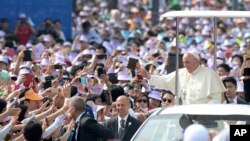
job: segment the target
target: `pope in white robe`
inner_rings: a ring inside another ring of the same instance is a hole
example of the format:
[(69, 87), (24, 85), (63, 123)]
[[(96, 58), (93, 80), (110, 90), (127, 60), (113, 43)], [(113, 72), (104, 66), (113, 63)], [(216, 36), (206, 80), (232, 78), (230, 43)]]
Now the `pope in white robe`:
[[(194, 52), (188, 52), (184, 54), (183, 59), (184, 68), (179, 69), (178, 92), (178, 97), (181, 98), (182, 104), (220, 104), (222, 100), (222, 95), (226, 90), (222, 82), (219, 78), (218, 74), (214, 71), (206, 67), (200, 66), (199, 58), (199, 54), (198, 54)], [(175, 93), (175, 80), (176, 72), (169, 73), (171, 74), (161, 76), (157, 75), (151, 75), (150, 79), (149, 80), (149, 84), (161, 89), (168, 89), (172, 92)]]

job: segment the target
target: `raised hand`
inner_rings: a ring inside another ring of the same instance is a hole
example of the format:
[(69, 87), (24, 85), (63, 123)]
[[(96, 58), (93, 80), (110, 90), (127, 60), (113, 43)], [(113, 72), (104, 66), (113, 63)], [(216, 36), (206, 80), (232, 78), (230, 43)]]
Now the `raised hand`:
[(6, 111), (7, 115), (10, 116), (18, 116), (20, 114), (21, 110), (20, 108), (8, 108)]

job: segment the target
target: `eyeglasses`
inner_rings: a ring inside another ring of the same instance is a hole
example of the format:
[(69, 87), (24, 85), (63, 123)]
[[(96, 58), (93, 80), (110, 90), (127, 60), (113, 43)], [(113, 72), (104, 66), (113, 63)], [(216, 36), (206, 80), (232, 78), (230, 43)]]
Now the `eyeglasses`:
[(138, 99), (137, 102), (141, 103), (142, 102), (147, 103), (149, 101), (146, 99)]
[(167, 101), (168, 103), (172, 103), (173, 100), (172, 99), (168, 99), (164, 98), (162, 99), (164, 103), (165, 102)]

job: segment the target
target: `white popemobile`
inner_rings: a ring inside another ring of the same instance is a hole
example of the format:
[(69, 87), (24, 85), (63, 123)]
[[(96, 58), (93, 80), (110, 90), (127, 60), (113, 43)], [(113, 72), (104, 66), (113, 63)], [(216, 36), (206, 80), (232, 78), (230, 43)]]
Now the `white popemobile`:
[(194, 124), (201, 124), (210, 130), (214, 130), (219, 132), (226, 128), (230, 125), (243, 125), (250, 124), (250, 105), (215, 104), (211, 105), (207, 104), (194, 104), (192, 105), (179, 105), (167, 108), (157, 109), (141, 126), (135, 134), (131, 141), (179, 141), (183, 140), (183, 135), (184, 131), (189, 125)]
[[(141, 126), (135, 134), (131, 140), (132, 141), (179, 141), (183, 140), (183, 135), (184, 131), (189, 125), (197, 123), (203, 125), (210, 130), (215, 130), (219, 132), (226, 128), (230, 125), (243, 125), (250, 124), (250, 105), (237, 105), (209, 104), (183, 105), (179, 105), (179, 97), (180, 96), (176, 95), (175, 100), (176, 106), (171, 107), (167, 108), (160, 108), (155, 110), (150, 116)], [(250, 18), (250, 11), (172, 11), (166, 13), (161, 16), (161, 18), (170, 17), (176, 18), (176, 26), (177, 24), (176, 33), (176, 44), (178, 48), (179, 29), (178, 24), (180, 17), (194, 17), (213, 18), (215, 23), (213, 23), (215, 31), (217, 27), (217, 18), (224, 18), (228, 17), (233, 18)], [(176, 64), (176, 86), (175, 93), (178, 94), (178, 69), (179, 65)], [(214, 31), (214, 46), (216, 49), (216, 34)], [(179, 55), (176, 55), (176, 63), (179, 63)], [(177, 48), (177, 54), (179, 54), (179, 50)], [(214, 56), (216, 59), (216, 52)], [(216, 64), (216, 60), (214, 63)]]

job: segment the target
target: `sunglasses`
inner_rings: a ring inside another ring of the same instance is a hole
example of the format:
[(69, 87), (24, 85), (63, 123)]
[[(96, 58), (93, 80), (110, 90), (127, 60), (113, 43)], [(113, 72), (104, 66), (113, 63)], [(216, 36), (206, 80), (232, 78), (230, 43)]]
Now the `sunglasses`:
[(142, 102), (147, 103), (149, 101), (146, 99), (138, 99), (137, 102), (141, 103)]
[(164, 103), (165, 102), (167, 101), (168, 103), (172, 103), (173, 100), (172, 99), (168, 99), (164, 98), (162, 99)]

